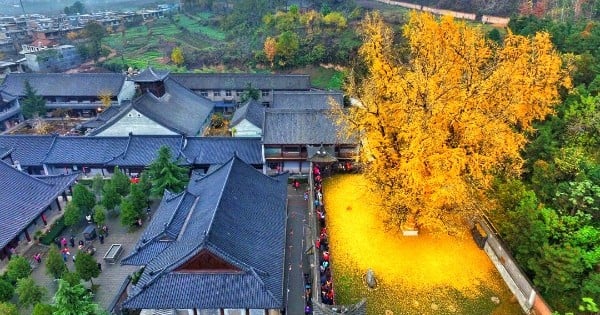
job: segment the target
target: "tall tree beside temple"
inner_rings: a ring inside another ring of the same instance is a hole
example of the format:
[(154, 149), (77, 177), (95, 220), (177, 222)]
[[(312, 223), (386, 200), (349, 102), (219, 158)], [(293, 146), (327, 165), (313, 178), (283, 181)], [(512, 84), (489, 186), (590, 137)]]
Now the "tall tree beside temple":
[[(570, 82), (547, 33), (539, 33), (529, 38), (508, 33), (500, 46), (490, 42), (480, 30), (448, 17), (437, 19), (426, 13), (411, 13), (403, 31), (406, 49), (398, 49), (394, 41), (394, 33), (376, 13), (368, 15), (362, 25), (363, 46), (359, 49), (368, 73), (359, 81), (356, 75), (348, 85), (349, 91), (359, 102), (346, 113), (337, 112), (344, 134), (358, 135), (362, 139), (361, 158), (372, 181), (374, 188), (381, 192), (381, 200), (391, 212), (392, 218), (396, 223), (414, 225), (426, 229), (451, 232), (466, 219), (481, 209), (484, 193), (496, 175), (514, 176), (520, 174), (522, 162), (520, 152), (526, 142), (526, 132), (532, 131), (532, 122), (544, 119), (559, 101), (559, 87)], [(403, 56), (400, 51), (409, 52)]]

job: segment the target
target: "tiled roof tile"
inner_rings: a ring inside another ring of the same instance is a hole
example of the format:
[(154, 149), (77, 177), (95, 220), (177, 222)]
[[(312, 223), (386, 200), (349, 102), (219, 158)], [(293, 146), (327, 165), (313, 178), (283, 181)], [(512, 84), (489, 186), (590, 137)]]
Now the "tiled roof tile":
[(125, 76), (117, 73), (84, 73), (74, 74), (52, 73), (9, 73), (6, 77), (4, 83), (5, 91), (13, 95), (20, 96), (24, 96), (25, 86), (27, 80), (35, 90), (37, 94), (43, 96), (87, 96), (97, 98), (100, 93), (104, 91), (108, 91), (113, 95), (118, 95), (122, 87), (125, 80)]
[(340, 92), (312, 91), (305, 92), (273, 92), (273, 101), (270, 108), (275, 109), (302, 109), (325, 110), (331, 107), (330, 101), (334, 101), (336, 104), (343, 105), (343, 94)]
[(0, 248), (5, 246), (31, 223), (36, 218), (63, 192), (76, 180), (78, 174), (34, 177), (18, 170), (9, 165), (4, 162), (0, 161)]
[[(285, 208), (287, 193), (287, 177), (269, 178), (236, 157), (205, 176), (192, 178), (185, 194), (163, 199), (155, 217), (147, 229), (155, 231), (143, 234), (156, 234), (157, 226), (161, 224), (167, 229), (173, 228), (172, 235), (177, 234), (177, 239), (148, 262), (144, 272), (125, 304), (125, 308), (257, 308), (262, 309), (283, 307), (283, 278), (285, 243)], [(206, 250), (239, 268), (239, 272), (186, 273), (173, 271), (202, 250)], [(173, 216), (170, 225), (165, 226), (167, 216), (164, 211), (181, 211), (187, 215), (183, 224)], [(128, 257), (128, 261), (146, 261), (152, 250), (149, 245), (147, 251), (139, 250)], [(182, 198), (175, 208), (168, 204)]]
[(169, 76), (176, 80), (189, 89), (194, 90), (219, 90), (223, 89), (236, 90), (242, 90), (247, 89), (250, 84), (252, 88), (258, 89), (273, 90), (308, 90), (311, 88), (310, 83), (310, 77), (307, 75), (261, 74), (235, 73), (173, 73)]
[(232, 118), (231, 122), (231, 126), (235, 126), (240, 122), (245, 119), (247, 120), (255, 126), (262, 129), (263, 124), (265, 115), (265, 107), (261, 104), (255, 101), (250, 101), (245, 104), (236, 110)]

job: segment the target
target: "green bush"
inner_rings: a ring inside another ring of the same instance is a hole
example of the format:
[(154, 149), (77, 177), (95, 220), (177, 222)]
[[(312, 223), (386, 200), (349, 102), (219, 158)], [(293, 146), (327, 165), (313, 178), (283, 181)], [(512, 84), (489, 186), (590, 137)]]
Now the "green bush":
[(57, 220), (45, 235), (41, 237), (40, 242), (45, 245), (49, 245), (53, 243), (55, 238), (59, 236), (64, 230), (65, 229), (64, 218), (62, 217)]
[(0, 280), (0, 301), (3, 302), (7, 302), (11, 300), (14, 294), (14, 289), (13, 285), (9, 282), (5, 280)]

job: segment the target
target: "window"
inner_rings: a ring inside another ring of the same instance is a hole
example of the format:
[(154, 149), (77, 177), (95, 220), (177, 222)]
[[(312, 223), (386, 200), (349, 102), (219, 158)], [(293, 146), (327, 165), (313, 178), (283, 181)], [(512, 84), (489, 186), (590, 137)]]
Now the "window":
[(226, 92), (225, 96), (230, 97), (232, 96), (232, 91), (230, 90), (226, 90), (225, 94)]
[(273, 156), (281, 156), (281, 148), (276, 147), (274, 148), (265, 147), (265, 155), (266, 157)]
[(239, 97), (243, 94), (243, 90), (236, 90), (236, 96)]
[(221, 95), (220, 91), (214, 91), (213, 94), (213, 96), (221, 96)]
[(200, 93), (200, 95), (204, 97), (208, 97), (208, 91), (204, 90), (201, 90)]
[(270, 102), (262, 102), (262, 105), (265, 107), (269, 107), (270, 106)]
[(270, 91), (268, 90), (261, 90), (262, 97), (268, 97), (270, 95)]

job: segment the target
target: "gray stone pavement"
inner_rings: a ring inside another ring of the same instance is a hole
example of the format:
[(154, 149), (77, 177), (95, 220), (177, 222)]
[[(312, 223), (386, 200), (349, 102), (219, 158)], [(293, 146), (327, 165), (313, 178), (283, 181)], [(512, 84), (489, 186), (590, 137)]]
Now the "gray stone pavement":
[[(106, 224), (109, 229), (108, 235), (105, 239), (102, 245), (97, 237), (93, 242), (96, 252), (94, 256), (98, 262), (102, 263), (102, 271), (98, 278), (92, 280), (95, 285), (100, 285), (95, 295), (95, 302), (105, 309), (110, 305), (125, 279), (139, 268), (138, 266), (124, 266), (120, 265), (120, 259), (129, 254), (134, 247), (145, 226), (140, 228), (136, 227), (130, 231), (128, 228), (122, 227), (117, 218), (107, 218)], [(47, 297), (48, 302), (50, 302), (59, 285), (45, 273), (45, 254), (42, 258), (42, 263), (34, 269), (32, 275), (38, 284), (46, 288), (48, 292)], [(123, 251), (118, 261), (114, 264), (108, 264), (103, 261), (103, 257), (112, 244), (122, 244)], [(72, 232), (67, 227), (62, 235), (68, 239), (71, 234), (75, 235), (76, 243), (83, 238), (82, 231), (83, 225)], [(24, 255), (29, 259), (38, 251), (45, 253), (49, 247), (41, 245), (34, 245)], [(67, 262), (67, 268), (71, 271), (75, 270), (74, 264), (70, 256)], [(76, 248), (69, 247), (71, 256), (77, 252)], [(86, 287), (91, 287), (91, 283), (85, 282)], [(152, 207), (155, 209), (157, 204)]]
[(304, 298), (304, 278), (303, 274), (309, 270), (310, 266), (307, 265), (307, 260), (305, 256), (305, 251), (310, 245), (309, 243), (307, 247), (306, 239), (308, 224), (307, 220), (308, 202), (304, 200), (303, 195), (307, 185), (303, 184), (297, 191), (288, 186), (288, 220), (287, 225), (285, 270), (284, 287), (288, 289), (283, 293), (286, 300), (286, 314), (293, 315), (304, 314), (305, 299)]

